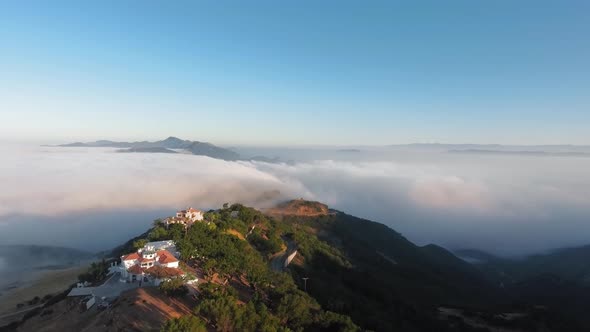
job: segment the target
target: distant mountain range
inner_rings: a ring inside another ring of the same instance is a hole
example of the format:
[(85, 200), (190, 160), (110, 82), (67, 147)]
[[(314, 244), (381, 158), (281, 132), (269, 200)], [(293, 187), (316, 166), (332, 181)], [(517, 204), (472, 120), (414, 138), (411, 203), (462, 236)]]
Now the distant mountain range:
[(499, 154), (522, 155), (536, 155), (559, 156), (585, 156), (590, 154), (590, 145), (569, 145), (565, 144), (561, 145), (512, 145), (490, 144), (454, 144), (432, 143), (415, 143), (411, 144), (387, 145), (388, 148), (397, 149), (417, 149), (439, 151), (453, 153), (484, 154)]
[(434, 143), (412, 143), (408, 144), (392, 144), (387, 147), (406, 147), (429, 148), (435, 148), (448, 150), (449, 149), (480, 149), (511, 150), (553, 150), (557, 149), (564, 150), (572, 150), (576, 151), (581, 149), (584, 150), (590, 149), (590, 145), (557, 144), (553, 145), (514, 145), (492, 144), (474, 144), (470, 143), (458, 144)]
[(541, 275), (550, 274), (563, 279), (590, 286), (590, 245), (580, 247), (557, 249), (547, 253), (531, 255), (520, 259), (511, 259), (498, 257), (480, 250), (472, 249), (458, 250), (454, 252), (457, 256), (472, 263), (485, 273), (492, 281), (505, 284), (516, 283)]
[(586, 152), (576, 152), (572, 151), (568, 152), (558, 152), (536, 151), (530, 151), (526, 150), (520, 151), (510, 151), (496, 150), (474, 149), (466, 149), (464, 150), (449, 150), (448, 153), (469, 154), (496, 155), (512, 155), (535, 156), (547, 156), (570, 157), (590, 157), (590, 153)]
[[(284, 161), (277, 157), (272, 158), (259, 155), (248, 158), (244, 158), (230, 148), (224, 148), (205, 142), (185, 140), (174, 137), (169, 137), (163, 140), (155, 141), (120, 142), (107, 140), (100, 140), (93, 142), (79, 142), (57, 145), (61, 147), (100, 147), (121, 148), (116, 152), (129, 153), (175, 153), (182, 152), (230, 161), (244, 160), (271, 163), (280, 163)], [(412, 144), (389, 145), (385, 148), (396, 149), (403, 149), (420, 150), (451, 153), (456, 154), (503, 155), (544, 156), (567, 157), (590, 157), (590, 146), (586, 145), (532, 145), (528, 146), (522, 145), (478, 144), (452, 144), (430, 143), (416, 143)], [(336, 150), (341, 153), (354, 154), (360, 153), (362, 151), (354, 148), (346, 148)], [(287, 161), (289, 165), (293, 161)]]
[(117, 152), (126, 153), (177, 153), (176, 151), (162, 147), (134, 147), (132, 148), (117, 150)]
[(174, 137), (169, 137), (163, 140), (152, 142), (147, 141), (133, 142), (118, 142), (106, 140), (101, 140), (87, 143), (79, 142), (57, 145), (61, 147), (105, 147), (120, 148), (124, 149), (117, 152), (140, 153), (177, 153), (173, 150), (184, 150), (194, 155), (200, 155), (218, 159), (232, 161), (241, 159), (239, 154), (228, 149), (222, 148), (206, 142), (184, 140)]

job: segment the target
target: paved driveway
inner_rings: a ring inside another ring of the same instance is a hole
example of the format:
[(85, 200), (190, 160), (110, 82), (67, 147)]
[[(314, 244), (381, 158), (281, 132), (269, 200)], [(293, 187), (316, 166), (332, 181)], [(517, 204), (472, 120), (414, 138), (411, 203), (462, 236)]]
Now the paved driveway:
[[(75, 287), (69, 295), (74, 295), (92, 294), (100, 299), (104, 297), (112, 299), (118, 297), (122, 292), (139, 287), (139, 282), (129, 283), (120, 281), (121, 277), (121, 272), (116, 272), (109, 277), (102, 285), (94, 287), (76, 288)], [(141, 285), (146, 285), (146, 282)]]
[(287, 244), (287, 248), (276, 254), (271, 258), (270, 264), (272, 270), (277, 271), (283, 271), (285, 268), (285, 264), (288, 257), (290, 255), (297, 250), (297, 246), (294, 241), (283, 237)]
[(108, 298), (118, 297), (121, 293), (127, 290), (132, 289), (139, 287), (139, 282), (131, 283), (121, 282), (120, 280), (121, 276), (120, 272), (115, 272), (103, 285), (95, 287), (93, 291), (94, 295), (99, 298), (105, 297)]

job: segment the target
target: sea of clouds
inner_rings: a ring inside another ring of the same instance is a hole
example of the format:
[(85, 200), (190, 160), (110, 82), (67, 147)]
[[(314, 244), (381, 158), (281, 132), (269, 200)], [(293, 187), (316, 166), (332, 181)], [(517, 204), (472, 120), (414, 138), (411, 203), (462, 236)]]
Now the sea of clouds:
[(418, 244), (436, 243), (451, 249), (477, 248), (505, 255), (530, 253), (565, 246), (590, 244), (590, 158), (578, 157), (492, 156), (447, 154), (439, 151), (392, 151), (382, 148), (347, 154), (326, 150), (291, 153), (287, 150), (279, 150), (283, 159), (293, 158), (295, 163), (229, 162), (206, 157), (181, 154), (139, 154), (117, 153), (111, 148), (7, 147), (0, 150), (3, 159), (0, 165), (0, 244), (43, 244), (67, 246), (91, 250), (105, 250), (141, 233), (157, 218), (172, 214), (177, 209), (190, 206), (206, 209), (219, 207), (226, 202), (239, 202), (261, 208), (270, 206), (282, 200), (300, 197), (321, 201), (340, 211), (387, 224)]

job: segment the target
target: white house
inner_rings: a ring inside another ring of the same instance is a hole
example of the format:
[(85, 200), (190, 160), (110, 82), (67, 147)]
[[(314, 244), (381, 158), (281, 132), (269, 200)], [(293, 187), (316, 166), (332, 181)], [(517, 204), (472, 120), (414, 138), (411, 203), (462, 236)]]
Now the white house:
[(191, 225), (195, 222), (204, 220), (204, 212), (200, 210), (189, 207), (185, 210), (178, 211), (175, 216), (167, 218), (165, 221), (166, 225), (168, 226), (172, 224), (181, 224), (186, 227)]
[(155, 281), (155, 279), (161, 279), (165, 277), (178, 276), (183, 275), (183, 271), (179, 269), (179, 260), (169, 251), (164, 249), (152, 250), (153, 246), (148, 247), (149, 244), (136, 252), (121, 257), (121, 262), (122, 278), (130, 282), (139, 281)]
[(204, 215), (203, 211), (190, 207), (185, 210), (178, 211), (176, 214), (177, 219), (178, 218), (185, 218), (194, 222), (198, 221), (202, 221), (204, 217)]

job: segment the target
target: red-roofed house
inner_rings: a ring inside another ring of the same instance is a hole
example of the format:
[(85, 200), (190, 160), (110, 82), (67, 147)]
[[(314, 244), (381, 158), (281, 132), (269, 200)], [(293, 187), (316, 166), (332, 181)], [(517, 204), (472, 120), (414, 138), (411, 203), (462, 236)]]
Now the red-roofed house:
[(153, 283), (157, 286), (164, 280), (171, 278), (180, 277), (184, 275), (183, 271), (177, 268), (173, 268), (157, 265), (156, 265), (143, 272), (146, 274), (152, 279)]
[(130, 254), (122, 256), (122, 261), (130, 261), (139, 259), (140, 257), (139, 253), (135, 252)]
[(158, 250), (157, 253), (158, 261), (159, 265), (171, 268), (178, 268), (179, 264), (179, 262), (171, 253), (166, 250)]
[(144, 271), (145, 270), (138, 265), (132, 265), (127, 271), (132, 274), (139, 275), (143, 274)]
[(141, 249), (137, 252), (128, 254), (121, 257), (122, 277), (131, 282), (142, 280), (145, 281), (149, 281), (146, 272), (153, 268), (160, 267), (173, 270), (167, 270), (167, 274), (182, 275), (182, 271), (178, 269), (179, 265), (178, 259), (171, 253), (167, 250), (162, 249), (158, 250)]

